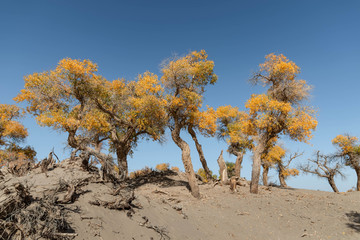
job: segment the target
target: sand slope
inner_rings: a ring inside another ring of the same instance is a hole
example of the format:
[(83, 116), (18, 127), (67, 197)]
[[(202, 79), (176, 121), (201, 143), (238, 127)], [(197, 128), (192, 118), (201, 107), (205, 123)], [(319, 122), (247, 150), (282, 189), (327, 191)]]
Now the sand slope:
[[(231, 193), (228, 186), (200, 183), (201, 199), (194, 199), (188, 191), (185, 174), (172, 172), (153, 174), (149, 176), (133, 180), (129, 183), (135, 190), (134, 209), (121, 211), (108, 209), (101, 206), (90, 205), (89, 201), (99, 200), (104, 201), (111, 199), (114, 188), (113, 184), (100, 182), (97, 173), (85, 172), (75, 165), (62, 164), (45, 174), (36, 169), (24, 177), (14, 177), (9, 174), (5, 175), (2, 184), (8, 187), (17, 182), (30, 186), (30, 194), (35, 198), (40, 197), (59, 186), (59, 181), (75, 182), (84, 179), (88, 179), (87, 183), (81, 186), (81, 192), (72, 204), (62, 204), (67, 214), (67, 219), (72, 229), (77, 235), (74, 239), (101, 239), (105, 240), (120, 239), (256, 239), (360, 239), (360, 192), (338, 193), (293, 189), (282, 189), (275, 187), (261, 187), (259, 194), (250, 194), (248, 186), (237, 186), (238, 193)], [(0, 198), (4, 199), (5, 195), (1, 192)]]

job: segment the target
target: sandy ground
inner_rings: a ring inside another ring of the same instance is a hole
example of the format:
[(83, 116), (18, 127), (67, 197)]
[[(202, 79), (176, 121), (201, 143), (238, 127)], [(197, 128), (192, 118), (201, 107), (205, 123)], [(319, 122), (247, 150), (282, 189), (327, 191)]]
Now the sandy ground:
[[(287, 188), (267, 187), (261, 186), (259, 194), (249, 194), (249, 185), (237, 187), (237, 192), (231, 193), (228, 185), (200, 184), (201, 199), (194, 199), (188, 191), (185, 173), (159, 174), (150, 178), (139, 178), (131, 182), (135, 188), (136, 199), (134, 203), (139, 207), (132, 210), (119, 211), (107, 209), (103, 207), (91, 205), (88, 201), (109, 199), (113, 190), (112, 184), (92, 180), (86, 185), (82, 187), (82, 193), (73, 204), (64, 204), (68, 214), (67, 218), (73, 230), (78, 235), (73, 239), (100, 239), (104, 240), (129, 239), (240, 239), (360, 239), (360, 192), (336, 193)], [(34, 197), (40, 196), (50, 189), (58, 187), (59, 179), (71, 182), (87, 178), (94, 179), (94, 175), (83, 171), (75, 167), (62, 166), (48, 172), (47, 176), (39, 171), (34, 171), (26, 176), (14, 178), (7, 174), (4, 180), (8, 186), (20, 181), (30, 187), (30, 192)]]

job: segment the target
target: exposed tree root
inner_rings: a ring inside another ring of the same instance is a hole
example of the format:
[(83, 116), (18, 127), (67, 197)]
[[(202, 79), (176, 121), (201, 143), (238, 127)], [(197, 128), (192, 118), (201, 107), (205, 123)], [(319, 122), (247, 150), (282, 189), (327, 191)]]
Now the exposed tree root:
[(160, 240), (170, 240), (171, 238), (167, 235), (167, 231), (165, 227), (161, 227), (153, 225), (150, 224), (149, 219), (145, 216), (143, 216), (144, 222), (138, 224), (141, 226), (143, 226), (150, 229), (154, 230), (156, 232), (160, 235)]
[(105, 201), (97, 199), (93, 201), (88, 202), (93, 205), (102, 206), (106, 208), (120, 210), (129, 210), (133, 208), (134, 207), (140, 207), (133, 203), (132, 203), (135, 199), (134, 191), (133, 189), (125, 188), (121, 188), (121, 187), (114, 191), (113, 195), (115, 196), (114, 200), (110, 201)]

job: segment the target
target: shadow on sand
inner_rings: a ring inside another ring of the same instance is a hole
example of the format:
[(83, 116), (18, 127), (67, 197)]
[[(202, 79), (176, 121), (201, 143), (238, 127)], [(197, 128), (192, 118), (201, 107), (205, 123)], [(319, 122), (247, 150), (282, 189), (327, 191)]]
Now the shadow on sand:
[(179, 174), (175, 172), (170, 170), (166, 170), (168, 171), (156, 172), (158, 171), (153, 171), (147, 174), (137, 177), (136, 178), (127, 180), (127, 183), (133, 187), (133, 188), (137, 188), (145, 184), (150, 183), (158, 185), (160, 187), (164, 188), (178, 186), (184, 186), (189, 190), (190, 190), (190, 186), (189, 186), (188, 182), (180, 180), (175, 180), (170, 178), (170, 176), (175, 176)]
[(360, 232), (360, 213), (355, 211), (350, 211), (352, 212), (346, 213), (346, 215), (348, 218), (350, 222), (351, 223), (347, 223), (347, 225), (348, 227), (353, 229), (358, 232)]

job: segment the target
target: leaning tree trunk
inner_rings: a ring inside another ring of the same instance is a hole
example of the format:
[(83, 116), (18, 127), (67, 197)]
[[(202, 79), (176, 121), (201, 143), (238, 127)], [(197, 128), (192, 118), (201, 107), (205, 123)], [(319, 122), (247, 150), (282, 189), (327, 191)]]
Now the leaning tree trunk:
[(127, 147), (125, 146), (120, 146), (116, 148), (116, 152), (118, 165), (120, 178), (121, 180), (125, 180), (128, 176), (128, 167), (127, 156), (129, 151)]
[(360, 191), (360, 166), (358, 167), (355, 168), (355, 169), (357, 177), (357, 180), (356, 191)]
[(223, 149), (220, 154), (220, 156), (219, 156), (217, 161), (220, 169), (220, 175), (221, 181), (224, 185), (225, 184), (228, 182), (228, 178), (227, 167), (223, 157)]
[(177, 146), (181, 149), (182, 153), (182, 159), (187, 176), (191, 191), (191, 194), (196, 198), (200, 198), (199, 186), (198, 185), (196, 181), (196, 177), (195, 174), (191, 160), (190, 151), (189, 145), (180, 137), (180, 128), (179, 126), (175, 126), (175, 128), (171, 131), (171, 135), (173, 140)]
[(285, 179), (284, 172), (285, 174), (285, 171), (284, 166), (283, 166), (281, 161), (279, 162), (278, 163), (278, 174), (280, 185), (280, 187), (282, 187), (286, 188), (287, 186)]
[(264, 151), (265, 151), (266, 141), (265, 137), (264, 135), (260, 135), (259, 138), (258, 143), (255, 147), (254, 151), (253, 160), (252, 173), (250, 187), (250, 193), (258, 194), (258, 188), (260, 176), (261, 168), (261, 157)]
[(328, 179), (328, 181), (330, 185), (334, 192), (339, 192), (334, 180), (334, 176), (329, 176)]
[(235, 170), (235, 176), (240, 178), (240, 176), (242, 165), (241, 167), (242, 163), (244, 154), (243, 152), (236, 152)]
[(269, 166), (268, 166), (265, 164), (261, 165), (263, 166), (263, 173), (262, 177), (263, 183), (264, 186), (268, 186), (268, 178)]
[(114, 178), (113, 173), (113, 164), (112, 157), (94, 149), (82, 143), (79, 143), (76, 139), (75, 134), (76, 136), (76, 131), (68, 131), (69, 133), (68, 138), (68, 142), (71, 147), (85, 152), (87, 154), (94, 156), (99, 159), (101, 165), (103, 169), (103, 177), (106, 181), (115, 179)]
[(199, 157), (206, 175), (207, 180), (210, 181), (212, 179), (212, 175), (209, 168), (208, 168), (206, 160), (204, 156), (204, 155), (201, 144), (199, 143), (195, 132), (192, 127), (188, 127), (188, 131), (192, 138), (195, 143), (197, 151), (198, 151)]
[(284, 175), (281, 173), (279, 173), (279, 177), (280, 187), (282, 187), (286, 188), (287, 186)]

